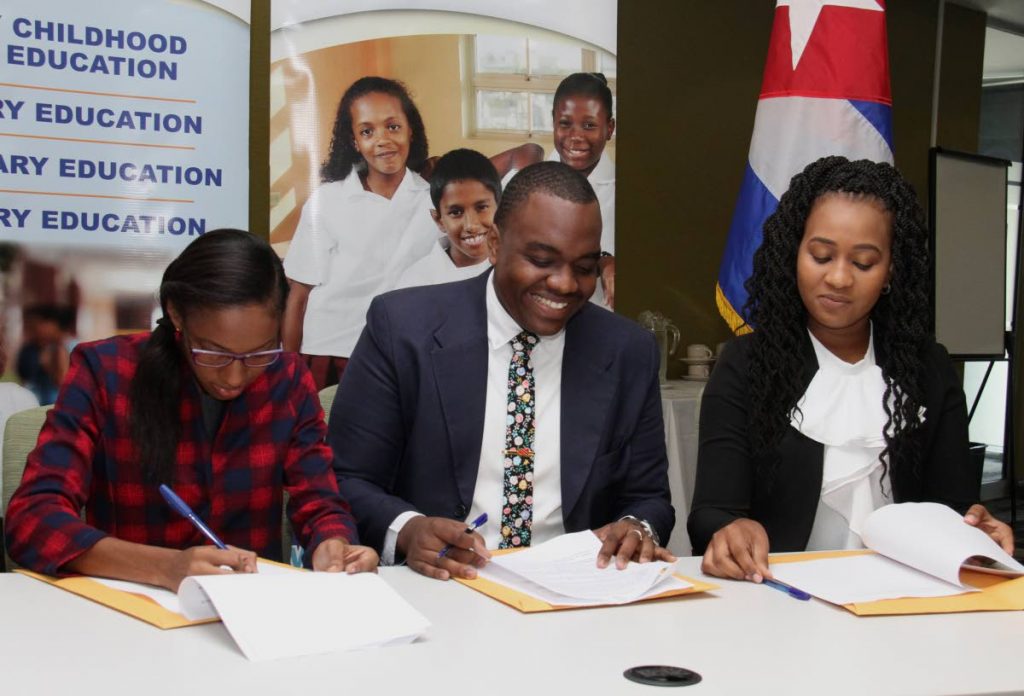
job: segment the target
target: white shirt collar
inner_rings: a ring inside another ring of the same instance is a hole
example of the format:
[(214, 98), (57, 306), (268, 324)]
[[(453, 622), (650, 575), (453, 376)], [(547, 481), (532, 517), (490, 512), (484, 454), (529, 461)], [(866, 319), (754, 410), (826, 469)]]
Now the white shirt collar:
[(848, 375), (858, 374), (876, 365), (873, 341), (873, 323), (870, 327), (868, 347), (863, 358), (855, 363), (847, 363), (833, 353), (820, 342), (808, 328), (808, 331), (818, 364), (820, 370), (836, 370)]
[[(370, 196), (379, 197), (379, 195), (364, 188), (358, 171), (354, 166), (352, 171), (342, 182), (342, 192), (344, 196), (349, 197)], [(404, 195), (408, 192), (416, 192), (422, 190), (429, 189), (429, 185), (425, 180), (407, 167), (403, 178), (395, 192), (393, 199)]]
[[(488, 344), (493, 351), (509, 344), (513, 338), (523, 331), (522, 327), (515, 321), (503, 306), (498, 298), (494, 284), (494, 272), (488, 275), (486, 293), (487, 331)], [(559, 333), (551, 336), (539, 336), (539, 345), (546, 342), (560, 340), (565, 331), (564, 327)]]
[[(608, 155), (606, 149), (602, 154), (596, 166), (587, 177), (588, 181), (592, 184), (615, 183), (615, 164)], [(561, 161), (559, 153), (556, 149), (552, 149), (547, 158), (548, 161)]]

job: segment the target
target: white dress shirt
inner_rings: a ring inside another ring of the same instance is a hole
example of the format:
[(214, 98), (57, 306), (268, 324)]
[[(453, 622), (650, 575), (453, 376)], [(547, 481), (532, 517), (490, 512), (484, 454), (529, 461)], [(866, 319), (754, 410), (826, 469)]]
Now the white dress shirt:
[[(489, 351), (484, 421), (479, 468), (471, 508), (467, 519), (472, 520), (486, 511), (489, 521), (478, 530), (490, 550), (499, 545), (503, 496), (504, 458), (507, 412), (507, 378), (513, 352), (510, 341), (523, 330), (500, 304), (494, 286), (494, 278), (492, 273), (486, 287), (487, 335)], [(537, 545), (564, 533), (561, 499), (560, 452), (561, 377), (565, 334), (564, 330), (553, 336), (543, 336), (531, 352), (535, 389), (535, 417), (532, 545)], [(384, 564), (394, 563), (398, 533), (407, 521), (419, 513), (409, 511), (396, 517), (386, 534), (381, 559)]]
[(864, 520), (874, 510), (891, 502), (891, 483), (883, 487), (881, 480), (883, 469), (879, 456), (885, 447), (884, 432), (886, 417), (882, 406), (886, 385), (880, 368), (875, 361), (872, 333), (866, 355), (855, 364), (847, 363), (834, 355), (811, 334), (811, 341), (820, 367), (798, 403), (799, 411), (791, 414), (791, 425), (808, 437), (824, 445), (824, 456), (821, 495), (806, 550), (821, 550), (863, 548), (860, 533)]
[(326, 183), (314, 191), (303, 207), (299, 223), (284, 260), (284, 268), (288, 278), (312, 286), (305, 311), (301, 352), (308, 354), (349, 357), (361, 332), (370, 302), (378, 294), (393, 289), (401, 273), (430, 252), (438, 237), (438, 230), (430, 215), (429, 184), (412, 171), (407, 170), (391, 200), (364, 188), (355, 170), (343, 180)]
[(395, 287), (401, 288), (430, 285), (463, 280), (480, 275), (491, 266), (489, 260), (485, 259), (479, 263), (469, 266), (458, 267), (452, 260), (448, 252), (450, 248), (450, 241), (448, 237), (442, 237), (437, 242), (428, 255), (422, 258), (407, 269), (400, 277)]

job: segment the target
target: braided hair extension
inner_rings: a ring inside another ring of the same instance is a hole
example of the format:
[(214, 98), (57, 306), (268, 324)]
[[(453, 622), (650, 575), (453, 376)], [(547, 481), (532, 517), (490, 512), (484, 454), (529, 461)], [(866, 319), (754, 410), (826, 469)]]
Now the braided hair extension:
[(745, 285), (749, 298), (743, 310), (751, 326), (755, 328), (748, 379), (751, 386), (753, 452), (765, 470), (757, 472), (770, 487), (778, 463), (771, 453), (781, 440), (803, 390), (801, 375), (808, 314), (799, 294), (796, 275), (797, 257), (807, 220), (817, 200), (831, 192), (881, 204), (891, 217), (891, 292), (881, 295), (870, 314), (886, 387), (882, 405), (887, 418), (884, 430), (885, 447), (880, 455), (884, 475), (888, 474), (886, 459), (898, 470), (916, 470), (920, 453), (912, 434), (921, 424), (920, 410), (923, 389), (922, 350), (928, 345), (928, 237), (923, 212), (909, 183), (889, 164), (831, 156), (816, 161), (794, 176), (776, 211), (765, 221), (762, 243), (753, 258), (753, 273)]

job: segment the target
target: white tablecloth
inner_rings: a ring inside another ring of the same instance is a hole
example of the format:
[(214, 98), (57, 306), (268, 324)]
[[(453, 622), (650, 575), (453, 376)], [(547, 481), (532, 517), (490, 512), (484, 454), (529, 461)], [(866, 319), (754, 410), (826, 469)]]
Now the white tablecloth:
[(693, 494), (697, 462), (698, 440), (698, 427), (701, 397), (706, 381), (669, 380), (661, 389), (669, 470), (668, 472), (672, 503), (675, 509), (676, 520), (668, 546), (670, 551), (679, 556), (691, 555), (691, 545), (686, 530), (686, 522)]

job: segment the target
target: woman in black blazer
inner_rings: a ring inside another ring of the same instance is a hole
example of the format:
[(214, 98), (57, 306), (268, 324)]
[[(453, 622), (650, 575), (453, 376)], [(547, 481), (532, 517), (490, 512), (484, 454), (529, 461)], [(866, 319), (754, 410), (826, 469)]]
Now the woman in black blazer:
[[(794, 177), (776, 212), (765, 222), (763, 243), (755, 254), (745, 313), (755, 331), (730, 342), (715, 369), (702, 398), (698, 471), (688, 528), (695, 553), (704, 553), (703, 572), (717, 576), (758, 581), (769, 574), (767, 552), (805, 550), (810, 539), (858, 539), (855, 508), (862, 513), (888, 502), (933, 501), (951, 506), (1013, 553), (1012, 531), (977, 503), (982, 472), (969, 459), (965, 397), (947, 352), (928, 335), (928, 239), (922, 211), (910, 186), (891, 165), (827, 156)], [(863, 403), (846, 412), (851, 421), (863, 420), (869, 432), (855, 443), (853, 458), (860, 457), (858, 504), (849, 493), (835, 513), (822, 485), (830, 449), (849, 451), (819, 432), (850, 430), (849, 423), (821, 422), (842, 413), (848, 396)], [(861, 375), (844, 381), (847, 368)]]

